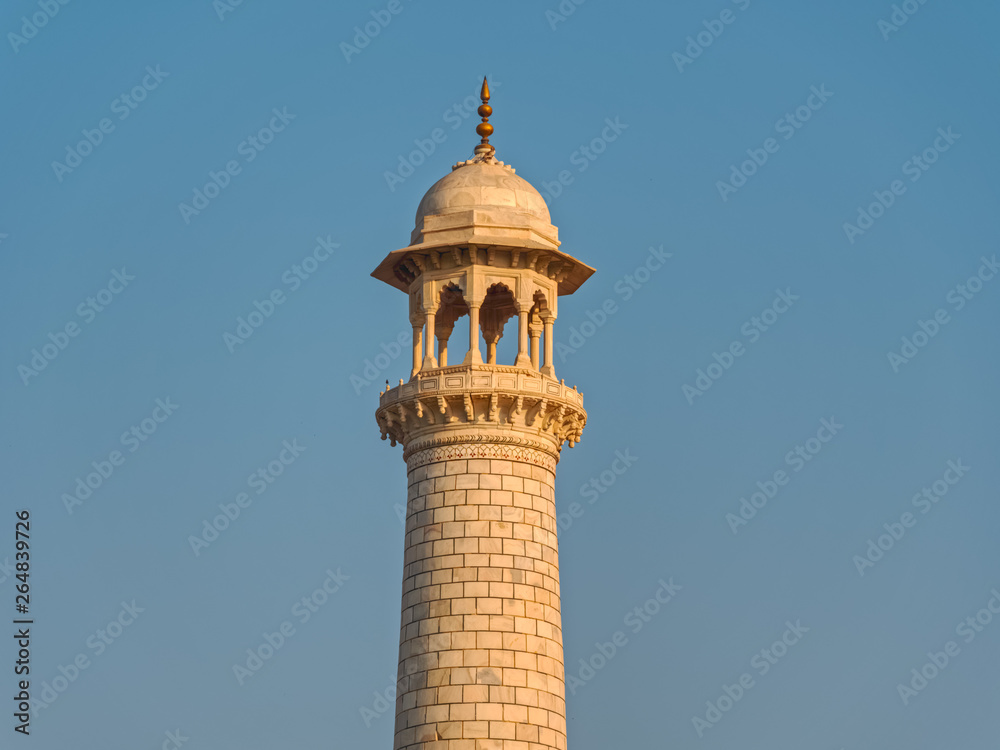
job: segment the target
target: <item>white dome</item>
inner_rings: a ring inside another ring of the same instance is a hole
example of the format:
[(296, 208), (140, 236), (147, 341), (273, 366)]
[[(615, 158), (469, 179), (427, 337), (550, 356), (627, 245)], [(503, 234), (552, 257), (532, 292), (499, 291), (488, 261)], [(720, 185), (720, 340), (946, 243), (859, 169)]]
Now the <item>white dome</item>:
[(530, 183), (515, 174), (513, 168), (498, 162), (476, 159), (456, 165), (452, 172), (441, 179), (430, 188), (421, 201), (416, 214), (416, 229), (420, 231), (426, 216), (447, 214), (482, 207), (494, 207), (516, 210), (551, 224), (550, 213), (542, 196)]

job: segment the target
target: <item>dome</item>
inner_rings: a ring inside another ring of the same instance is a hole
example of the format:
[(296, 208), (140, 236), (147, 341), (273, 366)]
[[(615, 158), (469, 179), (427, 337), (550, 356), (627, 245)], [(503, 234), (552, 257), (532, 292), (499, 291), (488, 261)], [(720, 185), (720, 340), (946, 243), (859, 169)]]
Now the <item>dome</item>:
[(426, 216), (440, 216), (476, 208), (500, 208), (522, 212), (551, 225), (550, 214), (542, 195), (527, 181), (516, 175), (513, 168), (490, 157), (481, 157), (454, 165), (452, 172), (434, 184), (421, 200), (416, 215), (416, 230), (421, 231)]
[(409, 246), (388, 253), (371, 275), (410, 295), (413, 302), (416, 279), (422, 278), (429, 295), (434, 296), (433, 285), (457, 274), (468, 274), (477, 280), (483, 271), (472, 268), (482, 264), (504, 269), (505, 278), (536, 275), (543, 285), (557, 284), (554, 296), (572, 294), (595, 270), (561, 250), (557, 227), (553, 225), (545, 199), (529, 182), (516, 175), (513, 168), (496, 159), (495, 148), (488, 142), (495, 129), (487, 122), (492, 113), (488, 86), (485, 79), (480, 94), (483, 104), (476, 112), (483, 118), (475, 131), (483, 139), (473, 148), (474, 157), (458, 163), (426, 192), (418, 207)]

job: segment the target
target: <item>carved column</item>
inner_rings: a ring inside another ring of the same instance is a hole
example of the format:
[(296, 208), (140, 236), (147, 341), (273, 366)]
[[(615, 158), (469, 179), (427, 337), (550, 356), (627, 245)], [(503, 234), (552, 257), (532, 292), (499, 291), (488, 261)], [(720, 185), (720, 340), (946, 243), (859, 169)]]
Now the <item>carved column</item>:
[(424, 323), (423, 318), (411, 317), (411, 321), (413, 342), (411, 378), (412, 380), (421, 369), (423, 349), (423, 327)]
[(530, 347), (531, 370), (538, 371), (540, 367), (540, 339), (542, 334), (543, 328), (536, 320), (536, 316), (532, 315), (532, 321), (529, 325)]
[(448, 366), (448, 343), (454, 326), (454, 322), (444, 318), (437, 324), (436, 332), (438, 341), (438, 367), (444, 367)]
[(544, 362), (539, 372), (550, 377), (555, 378), (553, 358), (553, 350), (554, 346), (553, 337), (553, 330), (554, 318), (550, 316), (543, 319), (544, 329)]
[(483, 360), (479, 345), (480, 333), (480, 304), (470, 302), (469, 306), (470, 310), (469, 317), (469, 350), (464, 360), (464, 364), (483, 364)]
[(434, 352), (435, 329), (436, 323), (436, 310), (433, 309), (426, 311), (426, 337), (425, 348), (426, 352), (422, 366), (422, 370), (436, 369), (438, 365)]
[(529, 326), (528, 322), (529, 314), (529, 307), (522, 305), (518, 312), (518, 331), (519, 335), (518, 344), (518, 354), (515, 362), (515, 366), (527, 368), (531, 366), (528, 341), (529, 337)]
[(496, 308), (491, 306), (484, 309), (482, 315), (482, 327), (483, 337), (487, 345), (487, 353), (486, 364), (496, 364), (496, 346), (503, 334), (503, 324), (505, 321), (501, 320)]

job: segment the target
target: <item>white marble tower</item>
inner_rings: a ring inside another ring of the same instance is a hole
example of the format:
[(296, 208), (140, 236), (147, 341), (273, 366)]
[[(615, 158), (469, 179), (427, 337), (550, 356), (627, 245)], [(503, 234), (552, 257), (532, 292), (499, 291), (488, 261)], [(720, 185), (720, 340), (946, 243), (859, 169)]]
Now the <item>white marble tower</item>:
[[(565, 698), (554, 474), (563, 444), (575, 445), (586, 422), (581, 393), (556, 379), (553, 357), (553, 331), (560, 296), (572, 294), (594, 270), (562, 251), (543, 196), (496, 157), (491, 136), (489, 90), (484, 80), (478, 132), (482, 139), (471, 160), (459, 163), (427, 192), (420, 204), (409, 246), (390, 253), (371, 275), (408, 294), (414, 360), (409, 381), (381, 393), (376, 418), (384, 438), (403, 445), (408, 484), (395, 735), (395, 750), (562, 750), (566, 748)], [(511, 364), (497, 362), (497, 344), (510, 318), (516, 318), (517, 356)], [(460, 317), (468, 320), (467, 350), (455, 357), (452, 335)]]

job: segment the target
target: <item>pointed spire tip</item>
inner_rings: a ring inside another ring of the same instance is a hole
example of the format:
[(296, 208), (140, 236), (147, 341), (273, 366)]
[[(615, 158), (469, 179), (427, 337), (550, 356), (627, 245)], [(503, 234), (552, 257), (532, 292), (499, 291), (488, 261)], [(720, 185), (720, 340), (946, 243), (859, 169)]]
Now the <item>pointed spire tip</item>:
[(477, 126), (476, 131), (481, 137), (481, 143), (474, 148), (475, 155), (493, 156), (495, 149), (489, 142), (489, 137), (493, 134), (494, 130), (493, 126), (489, 123), (489, 117), (492, 115), (493, 109), (488, 103), (490, 99), (490, 93), (488, 83), (488, 78), (484, 77), (483, 83), (480, 94), (482, 105), (477, 109), (478, 113), (483, 121)]

